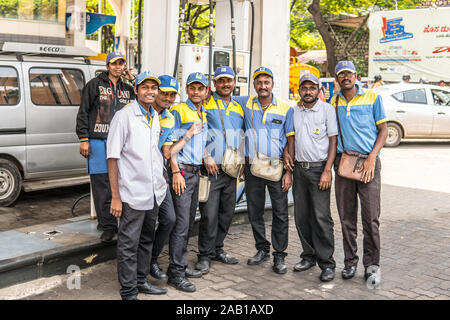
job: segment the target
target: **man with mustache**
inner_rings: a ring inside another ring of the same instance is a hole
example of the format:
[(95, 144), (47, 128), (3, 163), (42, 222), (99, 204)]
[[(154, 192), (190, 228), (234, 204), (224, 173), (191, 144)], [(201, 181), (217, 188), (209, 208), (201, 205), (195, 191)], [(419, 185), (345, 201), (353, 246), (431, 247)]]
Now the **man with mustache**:
[(137, 300), (138, 293), (153, 294), (163, 294), (168, 291), (151, 285), (146, 278), (150, 270), (150, 264), (158, 212), (158, 208), (166, 196), (167, 186), (163, 176), (163, 159), (158, 147), (160, 131), (159, 118), (152, 106), (158, 91), (159, 79), (150, 72), (143, 72), (136, 77), (135, 86), (136, 100), (116, 113), (112, 121), (107, 143), (108, 170), (112, 194), (110, 213), (115, 217), (120, 218), (117, 246), (117, 263), (121, 297), (125, 300)]
[(294, 213), (296, 226), (302, 245), (303, 251), (300, 256), (302, 260), (294, 266), (294, 271), (305, 271), (314, 266), (317, 262), (322, 271), (319, 277), (321, 281), (330, 281), (334, 279), (335, 262), (333, 258), (334, 248), (333, 222), (330, 207), (330, 190), (332, 179), (332, 168), (336, 153), (336, 137), (338, 133), (335, 111), (331, 105), (319, 99), (319, 80), (314, 74), (305, 74), (299, 80), (299, 93), (302, 99), (294, 109), (295, 149), (295, 162), (284, 161), (290, 169), (294, 165), (293, 176)]
[[(203, 102), (206, 97), (208, 81), (204, 74), (197, 72), (189, 75), (186, 84), (186, 90), (188, 97), (187, 102), (173, 106), (170, 110), (175, 120), (175, 127), (174, 136), (176, 140), (184, 139), (186, 143), (177, 155), (173, 153), (170, 159), (170, 166), (169, 177), (174, 207), (176, 214), (176, 222), (170, 238), (170, 248), (176, 251), (171, 254), (168, 271), (168, 283), (180, 291), (192, 292), (196, 290), (195, 285), (185, 278), (201, 278), (202, 272), (188, 268), (188, 254), (187, 249), (189, 234), (192, 229), (198, 204), (200, 169), (204, 157), (207, 135), (207, 120)], [(194, 124), (197, 135), (190, 138), (184, 133)]]
[(250, 172), (250, 167), (257, 152), (261, 153), (274, 158), (281, 158), (286, 144), (289, 144), (288, 150), (293, 150), (294, 139), (293, 116), (293, 109), (285, 102), (275, 97), (272, 92), (274, 86), (273, 73), (269, 68), (261, 67), (253, 73), (253, 82), (257, 97), (235, 97), (236, 101), (242, 106), (244, 111), (245, 133), (246, 138), (245, 145), (245, 151), (246, 163), (244, 171), (246, 182), (246, 193), (248, 213), (255, 241), (257, 253), (247, 261), (248, 265), (257, 265), (270, 258), (270, 243), (266, 238), (264, 214), (266, 187), (268, 188), (272, 206), (272, 230), (271, 237), (274, 250), (273, 254), (274, 260), (273, 271), (279, 274), (284, 274), (288, 271), (285, 262), (286, 251), (288, 244), (288, 200), (287, 193), (292, 183), (292, 173), (286, 170), (280, 180), (275, 182), (255, 176)]
[[(169, 109), (173, 104), (179, 91), (179, 85), (176, 79), (167, 75), (163, 75), (158, 78), (160, 82), (158, 94), (153, 105), (154, 110), (158, 113), (161, 128), (158, 148), (166, 159), (169, 160), (172, 154), (176, 153), (184, 147), (186, 142), (183, 138), (174, 143), (174, 132), (175, 120), (174, 116), (170, 113)], [(158, 227), (156, 233), (152, 251), (152, 255), (150, 271), (150, 275), (156, 279), (161, 280), (168, 280), (167, 274), (159, 267), (157, 260), (164, 246), (172, 231), (175, 224), (176, 218), (171, 192), (166, 192), (166, 196), (159, 209), (158, 218)], [(189, 140), (197, 133), (193, 123), (185, 135)], [(178, 250), (171, 248), (172, 242), (169, 242), (169, 251), (170, 259), (173, 259), (172, 255)], [(169, 177), (165, 166), (163, 172), (166, 181), (169, 185)]]
[(357, 254), (357, 225), (358, 205), (357, 200), (359, 195), (361, 206), (361, 214), (363, 230), (363, 264), (365, 268), (365, 280), (369, 278), (372, 273), (376, 273), (380, 264), (380, 241), (379, 224), (381, 179), (380, 175), (381, 165), (379, 154), (384, 144), (388, 134), (387, 121), (381, 97), (374, 90), (361, 88), (356, 82), (356, 70), (352, 61), (340, 61), (335, 67), (335, 78), (341, 89), (332, 99), (331, 104), (337, 108), (337, 118), (340, 129), (338, 140), (337, 154), (334, 166), (337, 172), (345, 144), (346, 150), (352, 150), (368, 156), (361, 169), (362, 175), (361, 181), (352, 180), (336, 175), (335, 184), (335, 192), (338, 211), (342, 227), (344, 252), (345, 256), (344, 265), (342, 272), (343, 279), (350, 279), (355, 275), (359, 258)]
[(236, 84), (234, 70), (228, 66), (221, 66), (216, 69), (214, 76), (214, 83), (216, 90), (205, 105), (208, 127), (208, 151), (210, 155), (205, 160), (205, 166), (210, 178), (211, 183), (209, 197), (207, 202), (199, 204), (201, 218), (199, 226), (198, 245), (199, 254), (196, 269), (205, 274), (209, 272), (211, 260), (219, 261), (226, 264), (238, 264), (238, 259), (227, 254), (223, 249), (224, 241), (232, 221), (232, 217), (235, 209), (237, 179), (228, 175), (223, 171), (221, 166), (225, 150), (229, 146), (239, 149), (243, 138), (243, 122), (244, 114), (241, 106), (231, 96)]

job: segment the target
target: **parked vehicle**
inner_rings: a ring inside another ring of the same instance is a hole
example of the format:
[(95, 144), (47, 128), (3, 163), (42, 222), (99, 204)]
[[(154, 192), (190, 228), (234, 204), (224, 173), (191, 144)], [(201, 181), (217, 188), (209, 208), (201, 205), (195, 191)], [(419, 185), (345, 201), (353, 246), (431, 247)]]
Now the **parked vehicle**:
[(424, 84), (395, 84), (382, 86), (375, 89), (382, 97), (388, 121), (388, 136), (385, 146), (392, 147), (398, 146), (402, 139), (407, 139), (411, 138), (418, 139), (439, 139), (441, 138), (450, 139), (450, 88)]
[[(76, 116), (81, 102), (81, 92), (85, 84), (100, 72), (106, 69), (104, 62), (70, 56), (70, 47), (53, 46), (68, 53), (68, 58), (63, 55), (45, 56), (38, 53), (43, 46), (36, 45), (38, 52), (31, 55), (24, 52), (14, 52), (6, 49), (6, 42), (0, 52), (0, 206), (12, 205), (22, 190), (30, 191), (84, 183), (89, 183), (89, 178), (86, 172), (86, 161), (79, 153), (79, 141), (75, 133)], [(57, 52), (49, 50), (46, 44), (46, 52)], [(29, 43), (26, 47), (31, 48)]]

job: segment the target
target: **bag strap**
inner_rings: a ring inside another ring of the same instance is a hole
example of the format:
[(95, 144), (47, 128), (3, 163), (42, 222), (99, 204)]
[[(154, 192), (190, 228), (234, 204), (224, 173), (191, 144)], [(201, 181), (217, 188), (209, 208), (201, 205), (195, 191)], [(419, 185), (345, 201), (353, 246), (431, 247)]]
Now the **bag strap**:
[(255, 102), (253, 97), (252, 100), (253, 98), (252, 103), (252, 128), (254, 132), (255, 137), (254, 138), (255, 152), (257, 157), (258, 157), (258, 153), (256, 141), (257, 137), (255, 128), (254, 123), (254, 106)]
[(340, 138), (343, 148), (344, 152), (345, 150), (345, 148), (343, 138), (342, 132), (339, 119), (338, 107), (339, 103), (339, 93), (336, 98), (336, 103), (335, 108), (337, 120), (338, 128), (339, 128)]
[[(219, 105), (216, 99), (213, 98), (215, 97), (212, 97), (214, 100), (218, 109), (219, 114), (222, 126), (222, 130), (224, 135), (226, 147), (227, 145), (228, 147), (226, 134), (224, 123), (223, 117), (220, 106)], [(231, 104), (231, 101), (230, 102)], [(223, 105), (223, 102), (222, 103)]]

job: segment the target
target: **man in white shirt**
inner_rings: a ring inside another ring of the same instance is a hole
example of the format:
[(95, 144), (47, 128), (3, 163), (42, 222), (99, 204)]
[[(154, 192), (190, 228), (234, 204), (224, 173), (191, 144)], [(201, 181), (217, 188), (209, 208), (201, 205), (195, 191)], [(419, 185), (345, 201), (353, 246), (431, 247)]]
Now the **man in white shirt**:
[[(322, 270), (320, 281), (330, 281), (334, 279), (335, 262), (333, 258), (334, 246), (333, 222), (330, 209), (330, 190), (332, 178), (332, 167), (336, 154), (336, 150), (338, 130), (336, 117), (334, 108), (329, 104), (318, 99), (319, 89), (319, 80), (314, 74), (307, 74), (301, 77), (299, 84), (299, 92), (302, 100), (294, 108), (295, 150), (294, 175), (293, 179), (294, 213), (296, 226), (302, 245), (303, 251), (300, 256), (302, 260), (294, 266), (294, 271), (304, 271), (309, 269), (317, 263)], [(292, 161), (285, 164), (292, 169)]]
[(136, 100), (116, 113), (111, 122), (107, 143), (108, 170), (112, 194), (112, 199), (110, 213), (120, 219), (117, 246), (118, 279), (121, 285), (120, 293), (123, 300), (137, 300), (138, 292), (149, 294), (165, 294), (167, 290), (153, 286), (145, 279), (150, 270), (152, 247), (154, 239), (159, 206), (165, 198), (167, 187), (163, 174), (163, 159), (158, 147), (160, 132), (159, 117), (151, 105), (155, 101), (160, 81), (152, 72), (143, 72), (136, 77), (135, 86)]

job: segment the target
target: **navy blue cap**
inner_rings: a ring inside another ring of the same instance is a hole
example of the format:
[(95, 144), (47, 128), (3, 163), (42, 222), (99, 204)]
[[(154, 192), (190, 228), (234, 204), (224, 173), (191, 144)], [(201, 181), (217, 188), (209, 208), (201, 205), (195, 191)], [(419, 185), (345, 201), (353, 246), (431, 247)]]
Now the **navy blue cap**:
[(214, 79), (215, 80), (219, 79), (220, 78), (225, 77), (233, 79), (235, 78), (235, 73), (233, 69), (231, 67), (227, 66), (220, 66), (215, 70)]
[(345, 71), (352, 71), (350, 72), (356, 73), (356, 69), (352, 61), (339, 61), (335, 68), (335, 73), (337, 76), (340, 72)]
[(179, 94), (179, 84), (177, 80), (175, 78), (168, 75), (163, 75), (157, 78), (161, 81), (160, 82), (159, 89), (164, 92), (175, 92)]
[(145, 71), (143, 72), (142, 72), (136, 76), (134, 85), (136, 87), (144, 81), (148, 79), (152, 80), (158, 83), (158, 86), (161, 82), (155, 74), (149, 71)]
[(300, 78), (299, 82), (299, 86), (301, 86), (303, 82), (308, 81), (315, 83), (313, 84), (319, 85), (319, 80), (315, 75), (310, 73), (306, 73)]
[(120, 59), (124, 60), (125, 63), (125, 59), (122, 53), (118, 52), (112, 52), (108, 54), (106, 60), (106, 64), (112, 63)]
[(253, 75), (253, 79), (254, 79), (261, 74), (264, 74), (268, 75), (273, 78), (273, 74), (272, 72), (269, 68), (263, 67), (258, 67), (260, 68), (256, 69)]
[(187, 86), (192, 83), (197, 82), (201, 83), (202, 84), (207, 87), (208, 85), (208, 80), (204, 74), (199, 72), (194, 72), (189, 75), (187, 79), (186, 86)]

